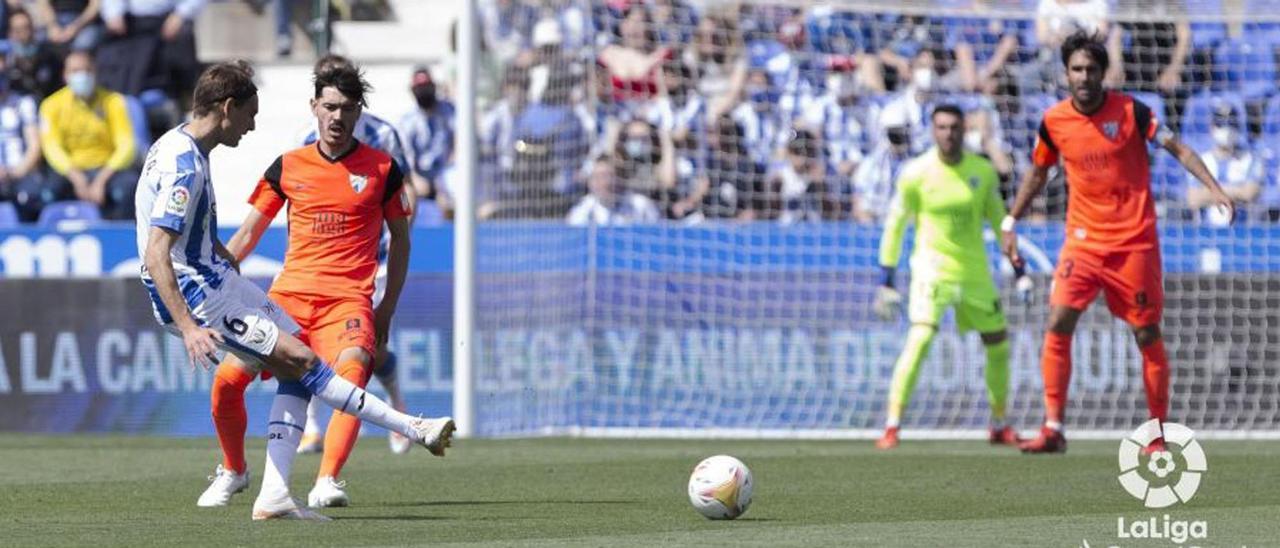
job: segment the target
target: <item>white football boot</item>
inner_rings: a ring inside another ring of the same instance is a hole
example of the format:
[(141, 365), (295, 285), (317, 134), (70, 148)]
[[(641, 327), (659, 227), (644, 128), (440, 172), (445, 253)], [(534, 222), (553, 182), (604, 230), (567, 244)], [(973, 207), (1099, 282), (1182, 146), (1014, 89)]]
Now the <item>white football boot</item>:
[(319, 454), (323, 453), (324, 449), (324, 437), (323, 433), (304, 433), (299, 443), (296, 454), (306, 454), (310, 453)]
[(294, 520), (317, 521), (332, 521), (330, 518), (303, 506), (296, 500), (289, 496), (277, 501), (265, 501), (260, 498), (253, 504), (252, 519), (256, 521), (269, 520)]
[(398, 455), (405, 454), (412, 448), (412, 440), (397, 432), (389, 432), (388, 441), (391, 452)]
[(346, 481), (336, 481), (332, 476), (325, 476), (319, 478), (308, 496), (308, 506), (312, 508), (335, 507), (345, 507), (349, 505), (349, 497), (344, 490)]
[(202, 493), (197, 502), (197, 507), (219, 507), (228, 505), (232, 496), (245, 490), (249, 484), (249, 474), (247, 470), (244, 474), (237, 474), (231, 470), (227, 470), (220, 463), (215, 470), (215, 474), (208, 477), (211, 485)]
[(416, 418), (412, 424), (415, 434), (415, 441), (425, 447), (433, 455), (440, 457), (445, 456), (445, 449), (451, 445), (451, 437), (456, 428), (455, 424), (451, 417), (445, 417), (435, 419), (425, 418)]

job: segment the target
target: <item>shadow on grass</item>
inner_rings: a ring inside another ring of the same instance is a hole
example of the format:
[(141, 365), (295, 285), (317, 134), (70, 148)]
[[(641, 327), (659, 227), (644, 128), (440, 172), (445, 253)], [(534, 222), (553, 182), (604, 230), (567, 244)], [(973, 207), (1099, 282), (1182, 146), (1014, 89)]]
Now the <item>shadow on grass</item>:
[(427, 521), (448, 520), (453, 518), (436, 516), (412, 515), (363, 515), (359, 516), (329, 516), (335, 521)]

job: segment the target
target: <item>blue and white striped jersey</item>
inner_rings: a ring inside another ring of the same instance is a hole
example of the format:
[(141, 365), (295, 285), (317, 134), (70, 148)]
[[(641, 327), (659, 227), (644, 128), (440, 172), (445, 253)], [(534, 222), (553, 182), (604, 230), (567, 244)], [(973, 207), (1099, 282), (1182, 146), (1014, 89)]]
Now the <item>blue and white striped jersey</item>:
[[(153, 144), (148, 152), (135, 194), (137, 246), (140, 258), (144, 257), (152, 227), (159, 227), (179, 233), (180, 237), (169, 252), (179, 286), (189, 307), (196, 308), (210, 291), (219, 289), (231, 265), (214, 251), (217, 223), (215, 194), (210, 180), (209, 161), (186, 131), (184, 125), (169, 131)], [(160, 301), (145, 265), (141, 269), (141, 279), (150, 292), (157, 316), (162, 323), (171, 323), (171, 318)]]

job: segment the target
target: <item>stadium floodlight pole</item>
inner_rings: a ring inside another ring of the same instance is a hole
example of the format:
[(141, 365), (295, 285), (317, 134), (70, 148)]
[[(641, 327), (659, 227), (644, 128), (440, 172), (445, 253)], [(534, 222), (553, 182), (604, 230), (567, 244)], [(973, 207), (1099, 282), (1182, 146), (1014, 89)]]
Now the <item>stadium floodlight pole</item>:
[(477, 63), (477, 0), (465, 0), (462, 4), (462, 13), (457, 36), (458, 70), (456, 157), (460, 162), (462, 184), (458, 186), (455, 198), (454, 234), (453, 337), (453, 414), (458, 428), (457, 435), (464, 438), (471, 437), (476, 433), (474, 389), (475, 283), (476, 223), (474, 201), (474, 191), (477, 173), (477, 155), (475, 121), (475, 71)]

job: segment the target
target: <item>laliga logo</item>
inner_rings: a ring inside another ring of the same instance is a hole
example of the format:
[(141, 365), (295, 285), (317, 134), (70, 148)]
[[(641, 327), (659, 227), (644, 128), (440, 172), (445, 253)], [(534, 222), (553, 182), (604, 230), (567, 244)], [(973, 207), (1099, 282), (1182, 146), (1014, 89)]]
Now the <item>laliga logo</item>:
[(1152, 419), (1134, 430), (1130, 436), (1122, 441), (1119, 448), (1120, 483), (1128, 493), (1140, 500), (1149, 508), (1165, 508), (1179, 502), (1186, 503), (1193, 497), (1199, 486), (1202, 475), (1207, 469), (1206, 457), (1192, 430), (1180, 424), (1167, 422), (1163, 426), (1163, 435), (1165, 443), (1181, 448), (1176, 455), (1167, 449), (1152, 453), (1145, 467), (1140, 466), (1140, 456), (1142, 449), (1161, 436), (1161, 425), (1157, 419)]

